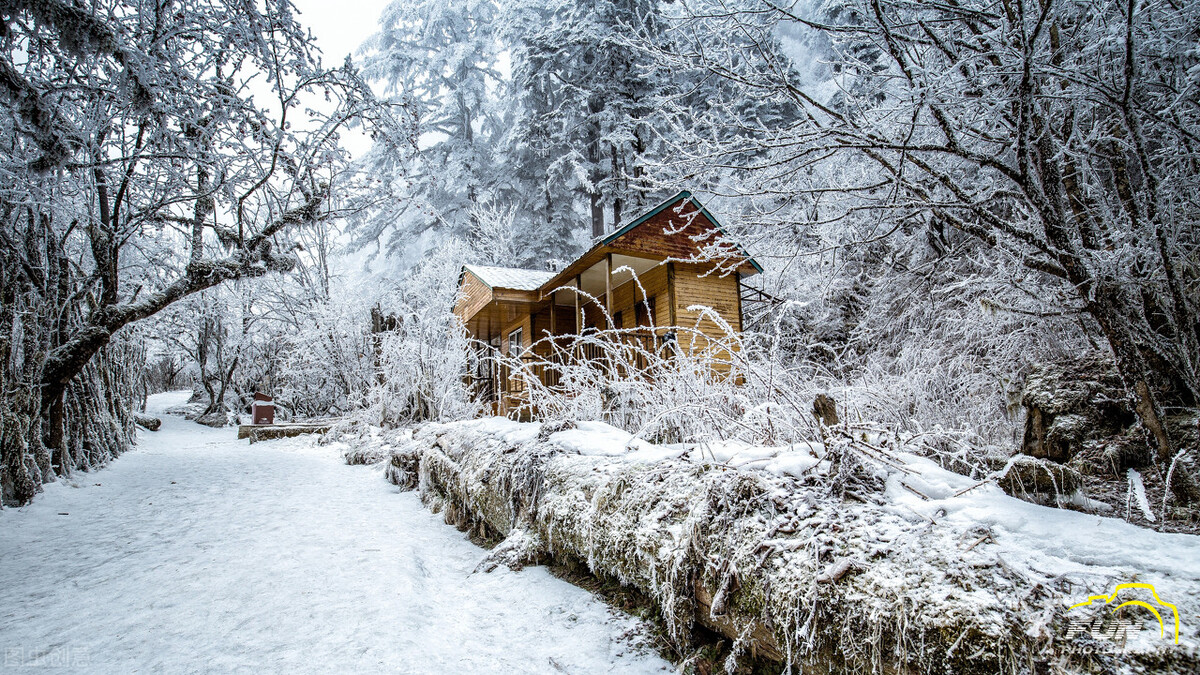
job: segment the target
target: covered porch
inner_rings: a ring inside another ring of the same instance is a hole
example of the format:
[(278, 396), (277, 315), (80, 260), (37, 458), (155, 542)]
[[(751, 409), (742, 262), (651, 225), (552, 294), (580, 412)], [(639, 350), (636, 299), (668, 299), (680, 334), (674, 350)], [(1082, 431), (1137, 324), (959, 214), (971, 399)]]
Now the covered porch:
[(671, 289), (673, 265), (662, 261), (610, 252), (586, 265), (574, 265), (558, 273), (465, 266), (462, 287), (472, 311), (463, 324), (477, 346), (475, 367), (467, 382), (477, 397), (493, 406), (494, 414), (506, 414), (523, 403), (526, 381), (513, 375), (514, 359), (522, 364), (520, 368), (527, 378), (531, 372), (544, 387), (557, 388), (561, 364), (582, 360), (599, 363), (611, 358), (612, 342), (624, 346), (620, 366), (624, 371), (644, 370), (654, 355), (661, 354), (669, 327), (675, 325)]

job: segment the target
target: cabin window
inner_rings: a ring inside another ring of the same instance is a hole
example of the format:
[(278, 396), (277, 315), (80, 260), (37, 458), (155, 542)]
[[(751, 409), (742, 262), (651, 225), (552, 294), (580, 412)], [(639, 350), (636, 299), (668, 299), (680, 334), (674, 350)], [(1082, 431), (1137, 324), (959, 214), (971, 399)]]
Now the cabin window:
[(509, 333), (508, 338), (508, 355), (513, 356), (519, 355), (521, 352), (523, 347), (522, 334), (522, 328), (518, 328)]
[(613, 322), (615, 328), (620, 329), (624, 327), (623, 322), (623, 316), (621, 311), (619, 311), (614, 314), (612, 318)]

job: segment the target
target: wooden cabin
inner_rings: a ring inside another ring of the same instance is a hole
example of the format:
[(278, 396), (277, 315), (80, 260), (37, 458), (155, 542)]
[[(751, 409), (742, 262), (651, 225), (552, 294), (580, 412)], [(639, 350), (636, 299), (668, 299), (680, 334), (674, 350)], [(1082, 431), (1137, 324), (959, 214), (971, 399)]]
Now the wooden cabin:
[[(735, 331), (742, 331), (742, 279), (763, 270), (741, 247), (727, 240), (716, 218), (687, 191), (682, 191), (597, 242), (592, 248), (558, 272), (470, 265), (463, 266), (454, 312), (484, 350), (538, 362), (537, 377), (548, 386), (556, 385), (553, 360), (564, 353), (555, 346), (578, 344), (575, 358), (586, 358), (596, 344), (581, 344), (575, 337), (595, 332), (639, 347), (637, 354), (660, 354), (664, 348), (694, 352), (727, 343), (727, 331), (715, 321), (688, 307), (709, 307)], [(483, 358), (480, 369), (469, 378), (479, 397), (493, 404), (496, 414), (507, 414), (521, 405), (521, 385), (502, 364)]]

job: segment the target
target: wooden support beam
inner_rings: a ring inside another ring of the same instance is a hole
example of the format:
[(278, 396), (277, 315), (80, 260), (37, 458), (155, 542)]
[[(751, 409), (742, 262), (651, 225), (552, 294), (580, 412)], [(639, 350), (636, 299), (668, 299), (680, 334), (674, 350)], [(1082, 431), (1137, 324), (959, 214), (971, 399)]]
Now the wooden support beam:
[(556, 309), (556, 293), (551, 293), (550, 298), (550, 334), (552, 337), (557, 334), (556, 319), (557, 312)]
[(670, 324), (672, 327), (677, 326), (676, 289), (675, 290), (676, 279), (675, 266), (674, 262), (669, 262), (667, 268), (667, 285), (669, 304), (669, 314)]
[(611, 320), (613, 310), (612, 295), (612, 253), (607, 253), (605, 260), (605, 310)]
[[(501, 403), (503, 396), (503, 387), (500, 381), (500, 372), (499, 365), (496, 359), (492, 357), (490, 366), (493, 391), (493, 398), (496, 405), (495, 414), (502, 414)], [(490, 338), (489, 340), (489, 348), (490, 346)]]
[(736, 272), (734, 273), (736, 285), (737, 309), (737, 329), (740, 334), (744, 329), (743, 309), (742, 300), (741, 272)]
[(577, 291), (575, 294), (575, 312), (577, 323), (575, 333), (580, 336), (583, 332), (584, 318), (581, 302), (582, 285), (581, 280), (581, 275), (577, 275), (575, 280)]

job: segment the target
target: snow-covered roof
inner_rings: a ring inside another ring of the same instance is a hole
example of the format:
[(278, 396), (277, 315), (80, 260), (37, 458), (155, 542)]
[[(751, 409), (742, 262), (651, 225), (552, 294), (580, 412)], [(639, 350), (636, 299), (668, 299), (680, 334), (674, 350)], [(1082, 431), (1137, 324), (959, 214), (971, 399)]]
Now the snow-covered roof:
[(554, 276), (555, 272), (534, 270), (473, 265), (465, 265), (463, 268), (470, 271), (488, 285), (494, 288), (500, 288), (531, 291), (539, 288)]

